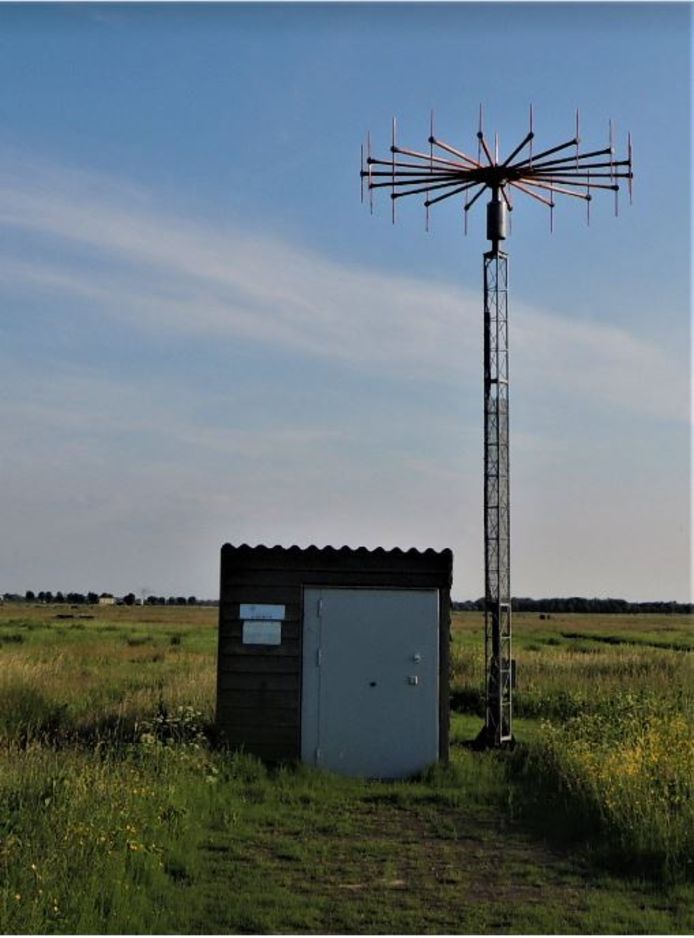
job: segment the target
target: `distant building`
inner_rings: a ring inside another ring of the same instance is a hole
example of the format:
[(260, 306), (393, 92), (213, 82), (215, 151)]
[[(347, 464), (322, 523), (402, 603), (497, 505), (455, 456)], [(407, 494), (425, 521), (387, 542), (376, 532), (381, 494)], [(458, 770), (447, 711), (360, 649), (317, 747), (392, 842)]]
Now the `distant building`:
[(102, 594), (99, 596), (98, 603), (100, 605), (115, 605), (115, 599), (113, 595), (107, 594)]

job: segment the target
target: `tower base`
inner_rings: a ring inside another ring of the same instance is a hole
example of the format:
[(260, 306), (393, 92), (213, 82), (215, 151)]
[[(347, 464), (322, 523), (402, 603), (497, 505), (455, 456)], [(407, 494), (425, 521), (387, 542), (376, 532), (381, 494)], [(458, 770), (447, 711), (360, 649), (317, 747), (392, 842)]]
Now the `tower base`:
[(473, 742), (471, 748), (478, 751), (482, 751), (490, 749), (512, 751), (516, 745), (516, 741), (513, 735), (506, 739), (499, 741), (498, 737), (493, 728), (484, 725)]

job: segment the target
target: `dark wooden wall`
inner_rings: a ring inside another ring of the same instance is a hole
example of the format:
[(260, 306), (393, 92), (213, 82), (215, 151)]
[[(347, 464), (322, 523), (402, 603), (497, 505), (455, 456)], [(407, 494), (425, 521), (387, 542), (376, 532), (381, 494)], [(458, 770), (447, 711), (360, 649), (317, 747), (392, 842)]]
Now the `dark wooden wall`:
[[(268, 761), (299, 760), (301, 748), (302, 605), (303, 587), (435, 588), (440, 590), (440, 636), (439, 641), (440, 681), (439, 717), (440, 759), (448, 759), (449, 735), (449, 676), (450, 589), (452, 576), (452, 552), (353, 549), (232, 546), (226, 543), (221, 552), (217, 702), (217, 726), (224, 739), (234, 748), (242, 748)], [(273, 646), (242, 644), (241, 603), (285, 605), (281, 644)]]

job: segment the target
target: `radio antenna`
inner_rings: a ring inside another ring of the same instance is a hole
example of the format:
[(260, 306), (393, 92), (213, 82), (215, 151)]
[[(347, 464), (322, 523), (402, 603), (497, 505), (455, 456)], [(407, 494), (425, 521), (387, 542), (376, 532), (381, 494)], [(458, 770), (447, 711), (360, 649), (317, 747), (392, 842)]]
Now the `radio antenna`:
[(534, 113), (530, 105), (528, 132), (504, 160), (500, 159), (498, 134), (494, 140), (492, 153), (483, 129), (483, 110), (480, 104), (477, 137), (477, 160), (435, 136), (432, 110), (428, 152), (401, 147), (396, 141), (396, 123), (393, 119), (390, 160), (373, 158), (368, 136), (366, 167), (361, 167), (361, 179), (367, 179), (371, 205), (374, 190), (389, 187), (394, 222), (396, 201), (404, 197), (423, 194), (428, 231), (430, 207), (461, 195), (467, 234), (467, 214), (484, 193), (488, 192), (486, 235), (492, 246), (484, 255), (484, 517), (486, 718), (479, 742), (496, 748), (512, 741), (512, 689), (513, 679), (510, 568), (508, 270), (508, 256), (499, 246), (505, 240), (513, 190), (549, 208), (551, 231), (556, 197), (584, 200), (588, 224), (593, 192), (613, 191), (617, 215), (620, 180), (627, 180), (631, 201), (633, 176), (631, 135), (627, 139), (627, 158), (615, 159), (612, 119), (609, 123), (609, 145), (592, 150), (581, 150), (580, 115), (576, 110), (574, 137), (534, 153)]

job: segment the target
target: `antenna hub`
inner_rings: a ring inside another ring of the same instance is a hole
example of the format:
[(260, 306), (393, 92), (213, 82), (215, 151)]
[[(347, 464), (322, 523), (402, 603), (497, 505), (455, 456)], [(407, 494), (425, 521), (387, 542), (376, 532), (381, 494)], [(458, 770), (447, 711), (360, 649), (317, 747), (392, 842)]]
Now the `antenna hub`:
[(498, 192), (494, 191), (494, 197), (487, 205), (487, 239), (492, 242), (496, 243), (501, 240), (505, 240), (507, 236), (507, 208), (504, 200), (498, 198)]

